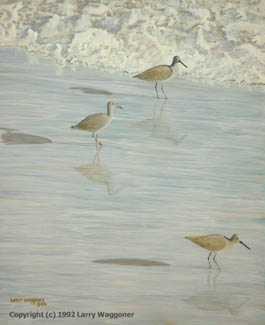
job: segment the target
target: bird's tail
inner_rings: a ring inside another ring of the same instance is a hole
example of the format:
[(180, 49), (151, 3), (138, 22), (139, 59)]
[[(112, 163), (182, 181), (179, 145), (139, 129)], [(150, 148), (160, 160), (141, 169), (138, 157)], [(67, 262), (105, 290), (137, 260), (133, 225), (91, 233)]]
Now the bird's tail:
[(186, 236), (183, 238), (190, 240), (192, 240), (192, 236)]

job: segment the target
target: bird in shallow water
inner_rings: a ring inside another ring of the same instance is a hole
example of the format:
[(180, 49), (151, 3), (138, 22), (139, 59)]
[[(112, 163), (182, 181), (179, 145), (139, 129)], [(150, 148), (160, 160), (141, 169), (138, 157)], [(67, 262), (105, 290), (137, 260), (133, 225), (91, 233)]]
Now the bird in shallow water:
[(236, 243), (240, 243), (248, 249), (251, 249), (243, 242), (242, 242), (236, 234), (234, 234), (229, 238), (225, 236), (217, 234), (210, 234), (212, 235), (196, 236), (187, 236), (184, 238), (188, 239), (194, 243), (207, 250), (210, 251), (208, 258), (209, 267), (212, 268), (211, 259), (212, 254), (213, 256), (212, 260), (220, 270), (220, 267), (217, 262), (216, 259), (217, 252), (223, 250), (229, 249), (233, 247)]
[[(155, 83), (155, 87), (156, 97), (159, 98), (157, 86), (159, 81), (165, 80), (171, 77), (174, 71), (174, 67), (177, 63), (181, 63), (183, 66), (187, 68), (187, 64), (186, 66), (182, 61), (179, 56), (174, 56), (171, 65), (159, 65), (146, 70), (134, 76), (133, 77), (133, 78), (137, 78), (143, 80), (150, 81), (154, 81)], [(165, 99), (167, 99), (167, 97), (164, 91), (163, 86), (161, 81), (161, 90), (163, 94)]]
[(121, 109), (123, 109), (123, 107), (118, 104), (111, 101), (110, 100), (107, 104), (107, 112), (105, 113), (97, 113), (89, 115), (77, 124), (71, 127), (71, 128), (78, 129), (90, 132), (95, 139), (97, 149), (102, 146), (102, 141), (101, 143), (98, 139), (98, 132), (107, 127), (111, 122), (113, 117), (113, 113), (114, 107)]

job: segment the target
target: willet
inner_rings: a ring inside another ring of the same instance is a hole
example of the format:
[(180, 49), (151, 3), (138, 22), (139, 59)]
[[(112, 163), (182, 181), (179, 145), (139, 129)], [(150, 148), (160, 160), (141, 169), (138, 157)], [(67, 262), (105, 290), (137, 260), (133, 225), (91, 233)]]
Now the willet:
[[(155, 85), (156, 97), (159, 98), (157, 87), (159, 81), (165, 80), (171, 77), (174, 71), (174, 67), (177, 63), (181, 63), (183, 66), (187, 68), (187, 67), (181, 60), (179, 56), (174, 56), (171, 65), (159, 65), (146, 70), (143, 72), (132, 77), (137, 78), (143, 80), (150, 81), (154, 81)], [(161, 84), (161, 90), (163, 93), (165, 99), (167, 99), (167, 97), (164, 91), (162, 83)]]
[(225, 250), (233, 247), (234, 244), (239, 243), (246, 247), (247, 249), (251, 249), (246, 244), (242, 242), (236, 234), (234, 234), (229, 238), (225, 236), (217, 234), (211, 234), (213, 235), (195, 236), (186, 236), (185, 238), (190, 240), (201, 247), (206, 249), (210, 251), (208, 258), (209, 267), (211, 268), (211, 264), (210, 259), (212, 254), (214, 253), (213, 260), (216, 265), (220, 268), (216, 260), (216, 256), (218, 251)]
[(77, 124), (71, 127), (77, 129), (78, 129), (90, 132), (95, 139), (96, 145), (97, 150), (98, 146), (102, 146), (102, 144), (98, 139), (98, 132), (105, 128), (111, 123), (113, 115), (113, 108), (116, 107), (120, 109), (123, 107), (111, 101), (110, 100), (107, 104), (107, 113), (97, 113), (89, 115), (84, 119)]

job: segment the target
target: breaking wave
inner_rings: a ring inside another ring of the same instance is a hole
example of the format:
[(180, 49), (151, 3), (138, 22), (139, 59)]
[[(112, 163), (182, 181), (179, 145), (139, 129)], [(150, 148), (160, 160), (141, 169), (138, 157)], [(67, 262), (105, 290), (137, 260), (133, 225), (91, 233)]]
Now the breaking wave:
[(20, 47), (35, 54), (52, 58), (60, 65), (84, 65), (110, 71), (126, 71), (130, 73), (138, 72), (151, 66), (162, 63), (170, 63), (174, 55), (179, 55), (190, 69), (178, 68), (178, 76), (188, 79), (226, 84), (235, 83), (242, 85), (265, 85), (265, 45), (264, 22), (265, 0), (184, 0), (103, 0), (99, 1), (71, 0), (40, 0), (6, 1), (2, 0), (0, 4), (0, 47)]

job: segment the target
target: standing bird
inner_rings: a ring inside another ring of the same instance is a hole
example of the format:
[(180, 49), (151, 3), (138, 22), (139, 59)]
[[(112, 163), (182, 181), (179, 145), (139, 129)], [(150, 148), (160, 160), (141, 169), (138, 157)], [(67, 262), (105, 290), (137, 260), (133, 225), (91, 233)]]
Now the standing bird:
[(251, 249), (246, 244), (242, 242), (236, 234), (233, 234), (231, 238), (229, 238), (225, 236), (217, 234), (211, 234), (213, 235), (195, 236), (186, 236), (185, 238), (190, 240), (201, 247), (206, 249), (210, 251), (208, 258), (209, 267), (211, 268), (211, 264), (210, 259), (211, 255), (214, 253), (213, 259), (212, 259), (216, 265), (220, 268), (216, 260), (217, 251), (219, 251), (227, 249), (232, 248), (234, 244), (239, 243), (246, 247), (247, 249)]
[[(159, 65), (146, 70), (143, 72), (134, 76), (133, 77), (133, 78), (137, 78), (142, 80), (151, 81), (155, 81), (155, 87), (156, 97), (159, 98), (157, 87), (158, 85), (158, 81), (166, 80), (167, 79), (172, 76), (172, 75), (174, 71), (174, 67), (177, 63), (181, 63), (183, 66), (187, 68), (187, 67), (181, 60), (179, 56), (174, 56), (171, 65)], [(167, 97), (164, 91), (162, 83), (161, 84), (161, 90), (164, 94), (164, 98), (167, 99)]]
[(111, 101), (110, 100), (107, 104), (107, 113), (97, 113), (89, 115), (84, 119), (77, 124), (71, 127), (71, 128), (78, 129), (86, 131), (91, 132), (93, 137), (95, 138), (96, 146), (97, 150), (99, 146), (102, 146), (102, 144), (98, 139), (98, 132), (109, 125), (111, 123), (113, 115), (113, 111), (114, 107), (121, 109), (123, 109), (123, 107)]

